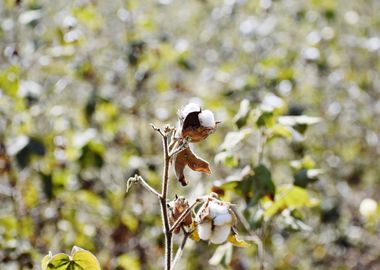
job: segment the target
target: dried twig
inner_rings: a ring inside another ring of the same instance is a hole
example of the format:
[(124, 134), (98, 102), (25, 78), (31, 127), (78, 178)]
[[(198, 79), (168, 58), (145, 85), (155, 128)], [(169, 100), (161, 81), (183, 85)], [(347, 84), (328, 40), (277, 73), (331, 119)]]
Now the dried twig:
[(161, 195), (152, 187), (139, 175), (135, 175), (134, 177), (130, 177), (127, 182), (127, 193), (129, 190), (131, 185), (135, 183), (139, 183), (147, 190), (157, 197), (160, 198)]
[(172, 265), (172, 269), (175, 269), (175, 267), (179, 261), (182, 256), (184, 249), (185, 246), (187, 242), (188, 237), (190, 236), (192, 232), (188, 232), (183, 229), (184, 236), (181, 244), (178, 248), (174, 259)]

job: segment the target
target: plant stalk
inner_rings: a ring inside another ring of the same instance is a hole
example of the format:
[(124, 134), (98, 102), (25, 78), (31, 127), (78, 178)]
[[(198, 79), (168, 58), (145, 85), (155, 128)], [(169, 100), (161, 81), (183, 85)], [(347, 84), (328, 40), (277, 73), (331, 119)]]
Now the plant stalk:
[(168, 212), (167, 199), (169, 179), (169, 175), (170, 159), (168, 147), (168, 138), (166, 134), (162, 136), (163, 141), (164, 157), (164, 164), (162, 184), (162, 190), (160, 198), (161, 208), (161, 213), (164, 227), (165, 243), (165, 270), (171, 270), (172, 256), (172, 233), (170, 230), (170, 226)]
[(184, 248), (187, 242), (188, 236), (189, 238), (190, 233), (184, 231), (184, 237), (181, 244), (178, 249), (176, 253), (176, 255), (172, 264), (173, 270), (181, 258), (184, 250)]

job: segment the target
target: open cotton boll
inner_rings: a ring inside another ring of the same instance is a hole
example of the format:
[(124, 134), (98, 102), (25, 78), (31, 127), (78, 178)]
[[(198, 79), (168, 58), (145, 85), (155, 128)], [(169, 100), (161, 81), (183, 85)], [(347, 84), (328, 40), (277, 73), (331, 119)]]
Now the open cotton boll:
[(221, 204), (217, 202), (213, 201), (212, 200), (209, 204), (210, 215), (213, 219), (214, 218), (218, 215), (221, 215), (228, 214), (228, 206), (224, 204)]
[(203, 110), (198, 116), (201, 126), (209, 128), (215, 128), (215, 123), (214, 114), (209, 110)]
[(205, 240), (209, 240), (212, 232), (212, 226), (211, 222), (203, 222), (205, 223), (201, 223), (197, 225), (198, 232), (200, 239)]
[(223, 225), (221, 226), (215, 226), (215, 227), (210, 238), (210, 242), (216, 244), (220, 244), (226, 241), (230, 233), (231, 227), (228, 225)]
[(229, 224), (227, 225), (231, 225), (232, 221), (232, 217), (231, 214), (227, 213), (229, 214), (224, 214), (218, 215), (214, 218), (213, 222), (215, 226), (219, 226)]
[(201, 109), (200, 105), (199, 105), (195, 103), (190, 103), (186, 105), (181, 109), (180, 114), (182, 118), (185, 118), (189, 113), (196, 112), (200, 112), (201, 110)]
[(367, 218), (375, 215), (377, 210), (378, 205), (376, 201), (370, 198), (365, 198), (361, 203), (359, 208), (360, 214)]

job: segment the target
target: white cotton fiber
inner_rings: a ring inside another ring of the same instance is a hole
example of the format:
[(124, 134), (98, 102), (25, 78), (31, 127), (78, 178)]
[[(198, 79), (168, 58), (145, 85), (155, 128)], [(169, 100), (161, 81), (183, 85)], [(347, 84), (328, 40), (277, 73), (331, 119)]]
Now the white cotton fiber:
[(211, 128), (215, 128), (215, 123), (214, 114), (209, 110), (205, 110), (201, 112), (198, 117), (199, 117), (199, 119), (201, 126)]
[(221, 215), (228, 214), (228, 206), (224, 204), (221, 204), (217, 202), (213, 201), (212, 200), (209, 204), (209, 206), (210, 214), (211, 218), (215, 218), (217, 215)]
[(184, 118), (190, 113), (195, 112), (200, 112), (201, 110), (201, 109), (200, 105), (199, 105), (195, 103), (190, 103), (186, 105), (181, 109), (180, 114), (181, 117)]
[(226, 224), (231, 225), (232, 221), (232, 217), (231, 214), (227, 213), (229, 214), (222, 214), (218, 215), (214, 218), (213, 222), (215, 226), (228, 225)]
[(209, 240), (211, 235), (211, 230), (212, 226), (211, 222), (203, 222), (205, 223), (198, 224), (197, 228), (200, 239), (205, 240)]
[(211, 236), (210, 241), (212, 243), (216, 244), (220, 244), (226, 241), (230, 232), (231, 228), (229, 225), (225, 225), (221, 226), (215, 226), (215, 227)]

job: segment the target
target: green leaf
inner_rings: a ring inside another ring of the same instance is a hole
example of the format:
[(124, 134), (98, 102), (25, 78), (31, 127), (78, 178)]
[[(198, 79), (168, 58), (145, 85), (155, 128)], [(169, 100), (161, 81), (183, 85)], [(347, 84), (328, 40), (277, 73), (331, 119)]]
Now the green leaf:
[(52, 257), (52, 253), (50, 251), (49, 254), (44, 257), (41, 262), (41, 268), (42, 270), (46, 270), (49, 262), (50, 261)]
[(316, 165), (315, 162), (310, 156), (307, 155), (302, 158), (304, 159), (298, 160), (294, 160), (290, 162), (291, 167), (295, 169), (295, 170), (306, 169), (313, 169), (315, 166)]
[(283, 126), (285, 125), (275, 124), (271, 129), (271, 137), (283, 137), (289, 139), (293, 138), (292, 137), (292, 131), (289, 127)]
[(275, 120), (273, 112), (263, 111), (259, 116), (256, 121), (257, 126), (260, 127), (264, 127), (268, 128), (272, 127), (275, 123)]
[[(50, 270), (50, 269), (54, 270), (69, 270), (70, 269), (70, 265), (71, 263), (70, 258), (67, 254), (61, 253), (55, 255), (48, 261), (47, 268), (45, 269)], [(46, 260), (45, 261), (46, 263)]]
[(102, 27), (104, 23), (103, 19), (99, 13), (97, 11), (95, 6), (93, 5), (85, 5), (83, 6), (74, 8), (72, 12), (73, 12), (73, 14), (76, 18), (90, 29), (93, 30), (98, 30)]
[(312, 169), (308, 170), (304, 169), (300, 169), (302, 170), (297, 171), (295, 175), (294, 176), (294, 185), (305, 188), (309, 183), (312, 183), (317, 181), (320, 174), (322, 174), (322, 170), (318, 169)]
[(20, 67), (16, 66), (17, 65), (12, 65), (3, 70), (0, 71), (0, 89), (2, 89), (6, 95), (8, 95), (12, 97), (16, 97), (18, 92), (19, 86), (19, 79), (21, 71)]
[(276, 195), (276, 199), (273, 204), (272, 204), (265, 210), (264, 215), (264, 219), (268, 219), (277, 214), (281, 212), (282, 210), (287, 209), (291, 210), (304, 207), (313, 207), (319, 205), (319, 200), (312, 198), (310, 198), (308, 192), (304, 189), (300, 187), (289, 185), (283, 185), (278, 188)]
[(51, 252), (46, 256), (42, 259), (41, 266), (42, 270), (84, 270), (82, 269), (91, 270), (101, 270), (100, 265), (96, 257), (90, 252), (81, 248), (74, 246), (71, 253), (71, 256), (63, 253), (55, 254), (57, 255), (52, 256)]
[(243, 195), (250, 204), (251, 205), (255, 205), (262, 197), (267, 196), (272, 199), (274, 198), (275, 190), (275, 186), (273, 182), (271, 177), (271, 173), (265, 165), (261, 164), (253, 169), (254, 175), (249, 175), (239, 183), (237, 188)]
[(74, 245), (72, 252), (72, 261), (73, 261), (75, 265), (73, 269), (76, 270), (82, 269), (95, 270), (101, 270), (100, 265), (97, 259), (92, 253), (88, 251), (75, 246)]
[(140, 262), (138, 257), (129, 255), (127, 254), (123, 254), (117, 258), (118, 264), (123, 269), (137, 270), (141, 269), (141, 267)]
[(250, 109), (250, 104), (249, 100), (245, 99), (243, 99), (240, 104), (240, 107), (238, 112), (235, 116), (233, 120), (239, 129), (246, 125), (246, 124), (248, 120), (251, 108)]
[(234, 167), (238, 166), (239, 162), (236, 156), (232, 153), (227, 151), (225, 151), (218, 153), (215, 157), (215, 163), (222, 164), (229, 167)]
[(220, 148), (223, 150), (231, 150), (234, 148), (248, 136), (252, 133), (252, 130), (248, 128), (235, 132), (228, 132)]
[(268, 93), (264, 98), (260, 106), (261, 110), (265, 112), (272, 112), (274, 116), (275, 115), (278, 115), (282, 113), (283, 113), (286, 108), (286, 104), (283, 99), (277, 96), (272, 93)]
[(322, 118), (309, 116), (303, 115), (299, 115), (301, 116), (283, 116), (279, 117), (278, 122), (281, 124), (289, 126), (306, 125), (313, 125), (318, 123), (322, 120), (320, 119)]
[(320, 122), (322, 118), (317, 117), (313, 117), (304, 115), (299, 115), (301, 116), (283, 116), (279, 117), (278, 122), (283, 125), (292, 127), (300, 133), (303, 134), (305, 133), (308, 127), (308, 126), (316, 124)]

